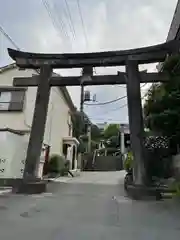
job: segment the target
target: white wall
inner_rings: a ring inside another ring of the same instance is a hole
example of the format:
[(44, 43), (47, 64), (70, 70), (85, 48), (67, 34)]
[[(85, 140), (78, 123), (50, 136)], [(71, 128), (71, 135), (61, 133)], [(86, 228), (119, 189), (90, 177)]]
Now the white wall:
[[(51, 153), (57, 153), (62, 154), (62, 138), (68, 136), (69, 132), (68, 124), (67, 124), (69, 113), (69, 108), (64, 99), (61, 93), (58, 88), (54, 87), (51, 90), (46, 126), (44, 138), (44, 143), (51, 145)], [(21, 130), (30, 129), (32, 122), (33, 115), (37, 89), (36, 87), (29, 87), (26, 93), (26, 96), (24, 108), (24, 112), (19, 113), (11, 112), (0, 112), (0, 128), (8, 127), (14, 129)], [(18, 71), (15, 67), (14, 69), (5, 71), (4, 73), (0, 73), (0, 86), (13, 86), (13, 77), (30, 77), (34, 74), (33, 70)]]
[(59, 153), (59, 150), (62, 154), (62, 139), (63, 137), (67, 137), (69, 133), (68, 120), (69, 113), (69, 109), (62, 96), (60, 93), (59, 89), (55, 87), (54, 86), (51, 90), (50, 101), (48, 111), (48, 116), (46, 124), (45, 141), (45, 142), (51, 142), (51, 152), (55, 153)]
[[(5, 113), (6, 112), (0, 112), (0, 128), (3, 128), (7, 127), (20, 130), (28, 129), (24, 121), (24, 114), (22, 113), (16, 112), (18, 113), (13, 112), (9, 112)], [(27, 77), (32, 75), (32, 72), (30, 71), (19, 71), (16, 69), (11, 69), (13, 70), (8, 70), (3, 73), (0, 73), (0, 85), (3, 86), (12, 86), (13, 82), (13, 77)]]

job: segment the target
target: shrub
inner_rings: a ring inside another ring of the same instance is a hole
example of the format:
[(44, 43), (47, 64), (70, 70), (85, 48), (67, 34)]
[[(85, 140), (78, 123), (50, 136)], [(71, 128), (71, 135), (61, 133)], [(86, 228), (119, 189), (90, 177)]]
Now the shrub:
[(129, 152), (126, 157), (126, 158), (124, 162), (124, 169), (128, 172), (130, 170), (131, 170), (133, 163), (133, 157), (132, 152)]
[(70, 161), (69, 160), (65, 160), (64, 167), (61, 171), (61, 176), (67, 176), (68, 174), (69, 168), (70, 170)]
[(166, 178), (170, 177), (171, 173), (171, 159), (169, 156), (169, 143), (168, 138), (167, 138), (163, 136), (150, 136), (145, 139), (145, 155), (146, 163), (145, 161), (146, 166), (146, 170), (147, 176), (150, 181), (152, 180), (152, 177), (165, 178)]
[(65, 166), (65, 158), (57, 154), (54, 154), (50, 156), (50, 159), (48, 165), (48, 173), (53, 174), (60, 174), (63, 168), (64, 170)]
[(176, 180), (175, 180), (169, 185), (169, 189), (172, 190), (173, 194), (174, 197), (178, 197), (179, 199), (180, 195), (180, 182)]

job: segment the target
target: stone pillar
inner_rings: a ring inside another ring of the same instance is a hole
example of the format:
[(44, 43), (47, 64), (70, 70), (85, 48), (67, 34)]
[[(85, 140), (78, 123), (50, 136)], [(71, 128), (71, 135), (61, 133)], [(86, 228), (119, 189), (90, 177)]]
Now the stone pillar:
[(134, 165), (133, 170), (134, 183), (138, 185), (142, 185), (144, 182), (144, 177), (145, 172), (144, 165), (144, 154), (143, 147), (144, 127), (143, 122), (142, 107), (141, 100), (140, 83), (140, 79), (138, 66), (138, 62), (131, 60), (132, 61), (127, 61), (126, 69), (127, 77), (127, 91), (128, 105), (129, 121), (130, 133), (131, 145), (134, 158)]
[(39, 81), (36, 98), (33, 118), (31, 130), (28, 147), (27, 152), (25, 167), (24, 174), (24, 179), (29, 180), (37, 179), (36, 178), (36, 170), (40, 160), (40, 156), (43, 142), (45, 127), (47, 115), (49, 101), (50, 93), (50, 87), (49, 80), (51, 76), (52, 72), (52, 70), (50, 66), (42, 66), (40, 70)]

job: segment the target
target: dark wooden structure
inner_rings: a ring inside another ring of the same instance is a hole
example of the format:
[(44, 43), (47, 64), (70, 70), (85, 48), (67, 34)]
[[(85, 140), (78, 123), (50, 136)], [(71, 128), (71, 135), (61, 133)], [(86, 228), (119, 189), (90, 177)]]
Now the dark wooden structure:
[(140, 88), (140, 83), (147, 82), (161, 82), (168, 81), (167, 76), (162, 73), (151, 73), (139, 72), (138, 65), (146, 63), (163, 62), (167, 56), (179, 52), (180, 41), (174, 40), (154, 46), (128, 50), (122, 51), (116, 51), (92, 53), (60, 54), (46, 54), (30, 53), (18, 51), (12, 49), (8, 49), (10, 57), (14, 60), (20, 69), (40, 69), (40, 75), (34, 76), (30, 78), (14, 78), (14, 86), (38, 86), (34, 115), (26, 161), (26, 165), (24, 179), (36, 179), (35, 172), (39, 159), (43, 139), (50, 91), (50, 86), (77, 86), (82, 84), (81, 80), (81, 76), (77, 77), (53, 77), (51, 76), (53, 68), (76, 68), (108, 66), (126, 66), (126, 72), (118, 72), (117, 75), (101, 76), (94, 76), (90, 75), (87, 80), (83, 80), (83, 85), (102, 85), (123, 84), (127, 84), (127, 91), (130, 129), (132, 148), (135, 159), (134, 172), (134, 183), (138, 185), (143, 185), (145, 176), (143, 143), (144, 131), (142, 112)]
[(175, 40), (179, 40), (180, 38), (180, 0), (178, 0), (174, 14), (171, 24), (168, 34), (167, 39), (167, 41)]

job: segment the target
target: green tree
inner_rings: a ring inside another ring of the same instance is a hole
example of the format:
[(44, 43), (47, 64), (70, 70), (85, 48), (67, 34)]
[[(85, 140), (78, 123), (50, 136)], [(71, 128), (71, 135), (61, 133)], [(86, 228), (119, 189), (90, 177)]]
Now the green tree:
[(101, 140), (102, 135), (101, 131), (98, 127), (97, 125), (93, 124), (91, 126), (91, 137), (93, 141), (95, 141), (99, 142), (100, 138)]
[(98, 144), (100, 139), (101, 139), (101, 132), (99, 128), (89, 120), (88, 116), (84, 113), (79, 112), (81, 111), (77, 111), (72, 115), (73, 131), (73, 136), (77, 138), (79, 140), (80, 144), (78, 148), (78, 151), (83, 152), (85, 152), (86, 147), (88, 140), (86, 133), (87, 131), (87, 125), (90, 124), (91, 126), (91, 138), (93, 142), (92, 144), (94, 149), (97, 144)]
[(118, 124), (109, 124), (106, 129), (105, 129), (103, 134), (104, 138), (104, 139), (108, 139), (115, 136), (118, 136), (120, 128), (120, 125)]
[(73, 130), (73, 136), (77, 138), (78, 140), (80, 136), (81, 135), (85, 125), (85, 121), (84, 123), (83, 118), (80, 111), (76, 111), (76, 112), (72, 114), (72, 118)]
[(180, 56), (173, 56), (168, 58), (164, 65), (163, 70), (169, 77), (169, 81), (165, 83), (157, 84), (153, 84), (149, 90), (147, 94), (146, 99), (144, 106), (144, 114), (146, 126), (153, 131), (166, 135), (172, 138), (176, 138), (177, 142), (180, 137), (180, 80), (180, 71), (178, 66), (180, 61)]
[(110, 137), (106, 142), (105, 140), (105, 146), (109, 148), (117, 148), (119, 141), (119, 136), (114, 136)]

